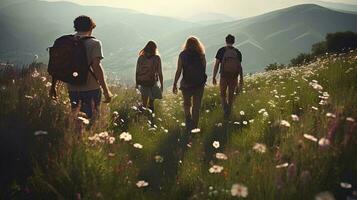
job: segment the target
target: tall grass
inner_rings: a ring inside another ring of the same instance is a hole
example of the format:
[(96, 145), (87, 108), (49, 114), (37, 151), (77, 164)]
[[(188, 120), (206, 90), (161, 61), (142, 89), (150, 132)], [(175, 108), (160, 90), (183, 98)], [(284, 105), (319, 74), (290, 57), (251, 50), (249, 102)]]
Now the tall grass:
[[(248, 199), (312, 199), (321, 192), (329, 191), (338, 199), (353, 195), (357, 179), (356, 144), (357, 124), (352, 120), (357, 118), (357, 55), (353, 52), (345, 55), (330, 55), (306, 66), (256, 74), (246, 77), (244, 91), (236, 97), (231, 120), (224, 120), (220, 105), (219, 90), (214, 87), (206, 87), (202, 105), (199, 133), (187, 133), (183, 123), (182, 97), (167, 93), (162, 101), (157, 101), (155, 115), (137, 110), (139, 96), (134, 89), (117, 86), (111, 88), (116, 95), (112, 103), (101, 107), (101, 117), (94, 127), (86, 131), (81, 135), (75, 133), (73, 122), (77, 118), (71, 114), (65, 90), (61, 90), (61, 99), (55, 102), (47, 97), (46, 80), (41, 76), (26, 76), (20, 79), (1, 82), (1, 100), (0, 129), (3, 137), (11, 141), (21, 140), (27, 146), (22, 150), (29, 154), (27, 163), (29, 172), (21, 176), (12, 176), (8, 182), (9, 187), (2, 191), (3, 197), (18, 198), (28, 196), (39, 199), (234, 199), (231, 193), (232, 185), (238, 183), (248, 188)], [(116, 139), (114, 143), (91, 141), (89, 137), (104, 131)], [(120, 140), (121, 132), (127, 132), (133, 136), (131, 141)], [(209, 169), (214, 165), (223, 166), (221, 173), (210, 173)], [(266, 148), (264, 152), (258, 152), (253, 149), (257, 142)], [(47, 135), (34, 136), (36, 130), (47, 130)], [(141, 180), (147, 181), (148, 186), (139, 188), (136, 183)], [(216, 153), (225, 153), (227, 160), (216, 159)], [(352, 188), (341, 188), (341, 183), (351, 184)], [(215, 141), (219, 142), (219, 148), (212, 147)], [(141, 144), (143, 148), (134, 148), (135, 143)], [(315, 137), (317, 142), (308, 139), (309, 135)], [(331, 144), (321, 144), (323, 138)], [(12, 134), (20, 134), (15, 139)]]

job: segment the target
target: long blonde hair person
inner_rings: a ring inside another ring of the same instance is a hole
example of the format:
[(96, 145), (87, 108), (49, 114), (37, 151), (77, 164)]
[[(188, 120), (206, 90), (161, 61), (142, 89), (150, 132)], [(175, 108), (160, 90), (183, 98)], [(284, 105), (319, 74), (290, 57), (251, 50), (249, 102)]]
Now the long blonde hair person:
[(196, 52), (197, 53), (200, 55), (204, 55), (205, 54), (205, 50), (204, 46), (197, 37), (193, 36), (190, 36), (186, 41), (183, 48), (184, 51)]

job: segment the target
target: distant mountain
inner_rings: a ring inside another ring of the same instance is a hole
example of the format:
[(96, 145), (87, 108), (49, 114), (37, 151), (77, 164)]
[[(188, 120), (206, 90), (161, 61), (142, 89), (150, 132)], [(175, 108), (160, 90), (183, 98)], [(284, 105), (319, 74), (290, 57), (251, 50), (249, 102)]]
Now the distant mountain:
[[(211, 73), (214, 57), (216, 52), (219, 47), (224, 46), (224, 39), (226, 35), (230, 33), (235, 35), (237, 41), (235, 45), (242, 51), (243, 57), (243, 65), (246, 72), (251, 72), (262, 71), (267, 64), (275, 62), (286, 63), (292, 58), (300, 53), (309, 51), (312, 44), (323, 40), (327, 33), (342, 31), (357, 31), (357, 15), (349, 14), (336, 11), (312, 4), (304, 4), (283, 9), (258, 16), (236, 21), (202, 27), (193, 28), (175, 33), (159, 40), (162, 45), (161, 49), (165, 49), (168, 51), (162, 52), (163, 56), (170, 57), (176, 57), (180, 46), (189, 35), (195, 35), (199, 37), (206, 46), (206, 56), (209, 63), (208, 72)], [(175, 66), (172, 62), (172, 68), (168, 74), (173, 76)], [(171, 61), (177, 59), (167, 59)]]
[(357, 14), (357, 3), (355, 4), (348, 4), (340, 3), (330, 2), (320, 1), (315, 2), (319, 5), (323, 6), (327, 8), (333, 9), (341, 11), (345, 11)]
[(185, 18), (186, 21), (189, 21), (203, 25), (217, 24), (219, 23), (228, 22), (236, 20), (238, 20), (238, 18), (229, 16), (224, 14), (211, 12), (202, 12), (204, 13), (199, 13), (192, 16), (188, 18)]
[[(138, 12), (132, 10), (98, 6), (82, 6), (77, 4), (66, 2), (50, 2), (34, 0), (18, 1), (1, 0), (0, 5), (0, 41), (1, 45), (0, 52), (0, 60), (7, 60), (28, 62), (32, 60), (34, 54), (39, 54), (42, 58), (48, 53), (44, 50), (50, 46), (57, 37), (64, 34), (68, 34), (73, 32), (73, 21), (75, 17), (84, 14), (91, 16), (97, 24), (97, 28), (94, 31), (95, 36), (101, 39), (105, 47), (105, 51), (107, 58), (114, 57), (119, 61), (116, 66), (112, 66), (107, 62), (108, 68), (113, 68), (123, 66), (130, 60), (148, 39), (157, 39), (166, 33), (173, 31), (173, 32), (189, 28), (195, 26), (194, 23), (178, 20), (173, 18), (149, 15)], [(128, 52), (136, 51), (129, 59)], [(110, 59), (105, 60), (110, 61)]]
[[(216, 24), (206, 25), (165, 17), (149, 15), (126, 9), (95, 6), (83, 6), (66, 2), (50, 2), (34, 0), (19, 0), (15, 1), (3, 0), (0, 3), (0, 45), (0, 61), (12, 61), (26, 63), (32, 61), (35, 54), (39, 55), (41, 61), (46, 61), (48, 53), (44, 50), (51, 45), (55, 39), (61, 35), (73, 32), (73, 20), (77, 15), (86, 14), (93, 17), (98, 24), (93, 34), (102, 41), (105, 55), (104, 64), (106, 71), (111, 73), (125, 81), (133, 81), (135, 65), (139, 50), (151, 39), (156, 40), (162, 57), (165, 79), (169, 81), (173, 79), (177, 61), (177, 57), (186, 38), (191, 35), (196, 35), (202, 40), (206, 48), (206, 55), (208, 62), (207, 72), (211, 73), (215, 54), (218, 48), (223, 47), (225, 36), (230, 33), (235, 35), (237, 40), (236, 45), (242, 52), (245, 72), (254, 72), (263, 70), (267, 64), (275, 62), (286, 63), (299, 53), (309, 51), (313, 43), (323, 40), (327, 33), (341, 31), (357, 31), (357, 15), (340, 12), (312, 4), (306, 4), (279, 10), (255, 17)], [(213, 15), (208, 14), (206, 19), (214, 19)]]

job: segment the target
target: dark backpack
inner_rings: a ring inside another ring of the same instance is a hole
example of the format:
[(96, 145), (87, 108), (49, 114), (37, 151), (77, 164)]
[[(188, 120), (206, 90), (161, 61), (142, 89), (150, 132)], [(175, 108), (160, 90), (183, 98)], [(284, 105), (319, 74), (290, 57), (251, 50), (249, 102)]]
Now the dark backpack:
[(48, 71), (51, 76), (55, 79), (67, 83), (74, 85), (81, 85), (86, 84), (89, 70), (92, 74), (93, 73), (90, 68), (90, 64), (88, 63), (87, 56), (86, 47), (84, 43), (86, 39), (95, 38), (93, 37), (80, 37), (73, 35), (65, 35), (55, 40), (54, 45), (49, 48), (49, 58)]
[(157, 76), (158, 70), (157, 68), (158, 64), (158, 58), (157, 56), (153, 56), (149, 58), (145, 56), (141, 56), (143, 57), (140, 57), (137, 64), (138, 64), (136, 72), (136, 78), (137, 84), (141, 85), (142, 86), (146, 86), (150, 87), (154, 86), (157, 80)]
[(221, 69), (221, 74), (226, 77), (237, 77), (240, 71), (240, 70), (239, 66), (240, 62), (237, 51), (235, 48), (231, 48), (227, 47), (224, 53), (222, 60), (221, 66), (222, 70)]
[(204, 86), (206, 82), (207, 78), (204, 65), (202, 56), (194, 53), (184, 53), (182, 54), (183, 70), (183, 83), (184, 81), (183, 87), (197, 87)]

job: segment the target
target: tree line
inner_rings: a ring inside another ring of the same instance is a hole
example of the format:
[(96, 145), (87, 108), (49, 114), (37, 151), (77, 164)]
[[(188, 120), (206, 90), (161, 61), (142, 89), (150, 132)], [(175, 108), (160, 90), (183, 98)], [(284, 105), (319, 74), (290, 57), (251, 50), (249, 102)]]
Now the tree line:
[(296, 57), (292, 59), (289, 64), (285, 64), (275, 63), (270, 64), (265, 67), (265, 71), (268, 71), (280, 69), (296, 66), (300, 66), (314, 61), (319, 57), (323, 55), (329, 54), (340, 53), (345, 53), (351, 50), (357, 49), (357, 33), (349, 31), (345, 31), (347, 32), (342, 32), (330, 33), (326, 35), (325, 40), (317, 43), (313, 44), (310, 53), (301, 53)]

